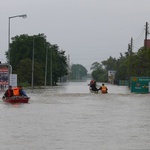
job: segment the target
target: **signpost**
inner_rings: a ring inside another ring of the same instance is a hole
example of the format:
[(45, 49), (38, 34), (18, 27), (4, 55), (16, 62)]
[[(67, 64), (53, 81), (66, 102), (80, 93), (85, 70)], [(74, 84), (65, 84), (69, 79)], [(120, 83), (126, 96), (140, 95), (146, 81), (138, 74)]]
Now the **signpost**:
[(1, 87), (5, 87), (8, 86), (9, 78), (9, 68), (7, 64), (0, 64), (0, 85)]
[(131, 77), (130, 80), (131, 85), (130, 83), (131, 87), (130, 85), (131, 91), (131, 92), (138, 93), (149, 93), (150, 91), (149, 92), (149, 87), (150, 77)]
[(10, 74), (10, 85), (13, 87), (17, 87), (17, 74)]
[(1, 65), (0, 63), (0, 84), (1, 88), (4, 88), (5, 86), (5, 88), (9, 86), (10, 85), (16, 87), (17, 85), (17, 74), (12, 74), (12, 66), (6, 63), (2, 63)]

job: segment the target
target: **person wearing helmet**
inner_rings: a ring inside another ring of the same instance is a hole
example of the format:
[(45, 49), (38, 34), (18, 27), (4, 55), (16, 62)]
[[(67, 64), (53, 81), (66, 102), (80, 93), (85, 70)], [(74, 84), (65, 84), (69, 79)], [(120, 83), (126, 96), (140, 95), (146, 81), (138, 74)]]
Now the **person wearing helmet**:
[(90, 90), (95, 92), (98, 93), (99, 89), (97, 89), (96, 85), (96, 81), (94, 80), (93, 79), (91, 83), (90, 81)]

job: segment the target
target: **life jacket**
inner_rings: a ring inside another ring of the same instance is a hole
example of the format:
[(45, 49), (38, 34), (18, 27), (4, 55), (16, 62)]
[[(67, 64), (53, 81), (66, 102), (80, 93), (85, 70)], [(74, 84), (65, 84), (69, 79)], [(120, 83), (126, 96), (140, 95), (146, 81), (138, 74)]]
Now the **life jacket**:
[(107, 93), (107, 87), (103, 86), (102, 85), (101, 92), (103, 93)]
[(13, 92), (14, 96), (19, 96), (20, 94), (20, 88), (16, 87), (17, 88), (13, 88)]

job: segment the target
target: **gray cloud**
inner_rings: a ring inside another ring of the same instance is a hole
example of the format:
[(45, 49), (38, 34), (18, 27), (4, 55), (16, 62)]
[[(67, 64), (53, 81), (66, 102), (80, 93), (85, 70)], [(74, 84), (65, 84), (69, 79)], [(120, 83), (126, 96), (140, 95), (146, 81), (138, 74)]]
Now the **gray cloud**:
[(114, 1), (106, 0), (39, 0), (25, 0), (27, 1), (19, 0), (6, 0), (2, 2), (1, 1), (0, 10), (1, 26), (0, 30), (1, 40), (0, 49), (1, 55), (0, 59), (4, 61), (6, 56), (4, 54), (8, 47), (8, 17), (15, 15), (23, 14), (27, 14), (27, 19), (23, 19), (19, 18), (11, 19), (11, 37), (16, 35), (25, 34), (33, 35), (34, 34), (43, 33), (47, 36), (47, 40), (52, 44), (56, 44), (62, 49), (66, 51), (66, 55), (70, 54), (71, 63), (79, 63), (85, 66), (89, 70), (92, 63), (96, 61), (100, 62), (107, 59), (110, 55), (117, 58), (119, 57), (120, 52), (123, 53), (127, 51), (127, 47), (131, 37), (133, 37), (134, 41), (134, 51), (136, 51), (143, 45), (144, 35), (144, 27), (145, 23), (149, 21), (149, 10), (150, 0), (128, 0), (124, 1), (120, 0), (112, 0)]

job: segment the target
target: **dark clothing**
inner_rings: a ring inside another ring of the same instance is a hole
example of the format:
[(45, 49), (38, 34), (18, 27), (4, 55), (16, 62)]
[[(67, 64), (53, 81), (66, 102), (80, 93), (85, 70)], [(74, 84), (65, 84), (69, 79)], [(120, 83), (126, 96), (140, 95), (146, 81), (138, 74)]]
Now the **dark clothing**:
[(22, 96), (27, 96), (26, 92), (23, 90), (22, 86), (18, 86), (19, 91), (19, 95)]
[(20, 96), (27, 96), (27, 95), (23, 89), (19, 89)]
[(92, 84), (90, 87), (91, 87), (91, 90), (95, 91), (99, 91), (98, 90), (95, 85)]
[(99, 89), (97, 89), (96, 84), (96, 82), (95, 82), (91, 84), (90, 85), (90, 90), (98, 92)]
[(5, 97), (12, 97), (13, 95), (13, 90), (11, 89), (10, 89), (6, 90), (6, 92), (4, 94)]

